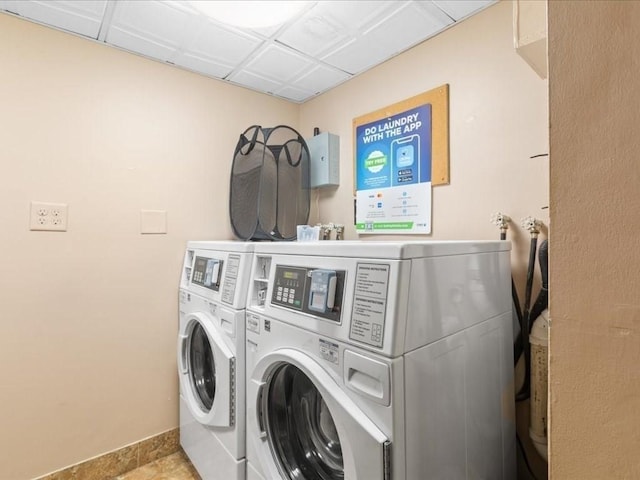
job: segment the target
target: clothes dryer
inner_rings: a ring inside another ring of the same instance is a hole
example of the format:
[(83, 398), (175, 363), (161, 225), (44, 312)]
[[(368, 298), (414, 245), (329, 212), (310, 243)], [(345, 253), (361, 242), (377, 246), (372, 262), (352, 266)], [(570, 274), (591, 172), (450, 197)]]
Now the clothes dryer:
[(245, 310), (253, 244), (241, 242), (188, 242), (180, 285), (180, 307), (177, 358), (180, 392), (180, 443), (203, 480), (244, 480), (246, 476), (245, 443)]
[(247, 309), (247, 480), (442, 480), (515, 479), (515, 411), (513, 385), (509, 242), (345, 242), (259, 244), (255, 246)]

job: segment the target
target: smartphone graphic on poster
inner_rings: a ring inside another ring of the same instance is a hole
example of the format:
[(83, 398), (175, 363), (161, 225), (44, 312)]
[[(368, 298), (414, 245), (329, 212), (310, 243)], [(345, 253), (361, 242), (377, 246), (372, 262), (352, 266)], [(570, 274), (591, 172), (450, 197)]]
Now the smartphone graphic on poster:
[(391, 144), (392, 168), (392, 185), (396, 186), (419, 183), (419, 166), (420, 162), (419, 139), (419, 135), (412, 135), (410, 136), (393, 140)]

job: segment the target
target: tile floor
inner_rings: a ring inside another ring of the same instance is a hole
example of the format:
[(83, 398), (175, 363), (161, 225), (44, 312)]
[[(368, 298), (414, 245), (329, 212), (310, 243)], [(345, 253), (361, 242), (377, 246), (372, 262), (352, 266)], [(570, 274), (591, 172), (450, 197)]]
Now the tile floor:
[(111, 480), (202, 480), (182, 450), (175, 453), (159, 459), (122, 475), (116, 477)]

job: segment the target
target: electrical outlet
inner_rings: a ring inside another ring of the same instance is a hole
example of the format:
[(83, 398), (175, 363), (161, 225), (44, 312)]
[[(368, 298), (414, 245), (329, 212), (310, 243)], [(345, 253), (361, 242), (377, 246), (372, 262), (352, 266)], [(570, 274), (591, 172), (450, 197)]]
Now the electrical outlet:
[(37, 202), (31, 202), (30, 223), (30, 230), (45, 231), (67, 231), (68, 204)]

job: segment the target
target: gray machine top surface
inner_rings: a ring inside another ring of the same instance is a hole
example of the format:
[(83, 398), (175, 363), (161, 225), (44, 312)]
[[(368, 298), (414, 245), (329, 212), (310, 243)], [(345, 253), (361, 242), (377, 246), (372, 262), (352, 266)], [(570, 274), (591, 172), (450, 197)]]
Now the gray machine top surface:
[(230, 252), (249, 253), (253, 252), (255, 243), (253, 242), (227, 240), (221, 241), (189, 241), (187, 244), (187, 249), (208, 250)]
[(491, 241), (482, 240), (478, 241), (327, 241), (305, 242), (260, 242), (254, 244), (254, 254), (284, 254), (314, 256), (364, 258), (406, 259), (468, 254), (475, 253), (506, 251), (511, 250), (511, 243), (507, 241)]

